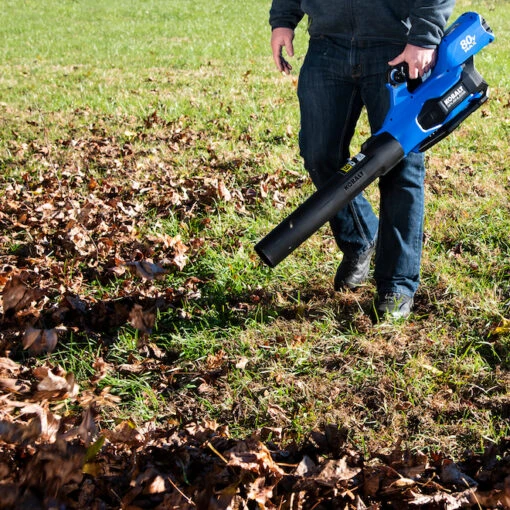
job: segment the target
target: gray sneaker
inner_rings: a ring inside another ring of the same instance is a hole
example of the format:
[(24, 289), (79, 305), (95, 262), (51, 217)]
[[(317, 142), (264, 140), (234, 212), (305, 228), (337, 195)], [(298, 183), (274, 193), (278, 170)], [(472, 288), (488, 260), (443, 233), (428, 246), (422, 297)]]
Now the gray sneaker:
[(344, 256), (337, 270), (334, 281), (334, 288), (336, 292), (344, 289), (350, 289), (352, 290), (360, 286), (367, 279), (370, 267), (370, 263), (375, 250), (375, 241), (372, 246), (359, 255), (351, 256), (344, 255)]
[(375, 304), (376, 320), (393, 319), (400, 319), (408, 317), (410, 315), (413, 304), (413, 298), (404, 294), (391, 292), (380, 295), (377, 299)]

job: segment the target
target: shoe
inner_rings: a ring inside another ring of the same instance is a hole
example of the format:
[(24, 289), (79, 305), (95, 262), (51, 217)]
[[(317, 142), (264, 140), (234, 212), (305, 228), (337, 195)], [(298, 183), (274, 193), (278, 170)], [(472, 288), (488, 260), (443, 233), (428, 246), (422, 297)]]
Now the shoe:
[(386, 318), (396, 319), (396, 320), (408, 317), (410, 315), (413, 304), (413, 298), (404, 294), (392, 292), (378, 296), (375, 306), (376, 320), (382, 320)]
[(344, 255), (344, 256), (337, 270), (334, 281), (334, 289), (337, 291), (348, 288), (352, 290), (358, 287), (367, 279), (370, 267), (370, 263), (375, 250), (375, 241), (373, 245), (359, 255), (350, 256)]

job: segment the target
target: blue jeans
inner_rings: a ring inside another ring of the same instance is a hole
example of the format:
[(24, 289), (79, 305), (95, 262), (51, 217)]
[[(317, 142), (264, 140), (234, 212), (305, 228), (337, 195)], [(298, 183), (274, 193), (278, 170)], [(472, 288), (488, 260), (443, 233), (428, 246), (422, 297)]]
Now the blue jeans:
[[(400, 45), (365, 45), (324, 37), (315, 37), (310, 40), (309, 48), (300, 73), (298, 86), (301, 120), (299, 140), (301, 156), (315, 186), (320, 189), (350, 156), (349, 147), (358, 119), (365, 105), (372, 133), (380, 129), (389, 107), (389, 97), (386, 85), (387, 62), (403, 51)], [(377, 238), (374, 276), (379, 294), (395, 292), (413, 296), (419, 284), (423, 231), (424, 207), (424, 159), (422, 153), (410, 153), (398, 166), (379, 179), (380, 197), (379, 220), (366, 198), (361, 193), (330, 221), (332, 232), (341, 251), (348, 256), (359, 254), (372, 246)]]

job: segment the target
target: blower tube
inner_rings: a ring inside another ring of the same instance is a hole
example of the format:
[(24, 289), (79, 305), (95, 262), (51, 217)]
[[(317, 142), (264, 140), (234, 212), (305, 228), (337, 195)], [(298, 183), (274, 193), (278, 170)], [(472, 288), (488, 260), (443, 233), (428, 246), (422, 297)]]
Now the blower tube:
[(368, 139), (362, 147), (361, 152), (348, 163), (345, 168), (353, 167), (346, 173), (339, 172), (313, 194), (269, 233), (255, 246), (255, 250), (264, 263), (271, 267), (275, 267), (330, 219), (377, 178), (385, 174), (397, 165), (404, 157), (404, 151), (401, 145), (393, 136), (385, 131)]

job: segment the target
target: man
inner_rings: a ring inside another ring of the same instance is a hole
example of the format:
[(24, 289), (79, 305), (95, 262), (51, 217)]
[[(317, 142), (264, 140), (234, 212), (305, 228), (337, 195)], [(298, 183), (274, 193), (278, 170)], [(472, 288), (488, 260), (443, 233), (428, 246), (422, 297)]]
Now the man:
[[(362, 107), (366, 108), (372, 134), (381, 127), (390, 104), (386, 84), (388, 67), (407, 62), (410, 79), (422, 77), (434, 66), (437, 46), (441, 39), (445, 25), (453, 9), (455, 0), (273, 0), (270, 12), (271, 44), (274, 61), (278, 70), (288, 74), (293, 69), (282, 55), (282, 48), (292, 58), (294, 30), (304, 16), (308, 15), (309, 47), (299, 75), (298, 87), (301, 121), (299, 144), (305, 167), (317, 188), (323, 186), (333, 173), (337, 172), (349, 156), (349, 147)], [(377, 288), (375, 307), (377, 317), (407, 318), (412, 308), (414, 295), (419, 284), (423, 231), (424, 205), (424, 154), (411, 153), (395, 168), (379, 180), (380, 196), (379, 219), (374, 213), (370, 204), (361, 193), (329, 222), (334, 236), (343, 256), (334, 280), (335, 290), (358, 288), (367, 278), (372, 257), (375, 253), (374, 276)]]

